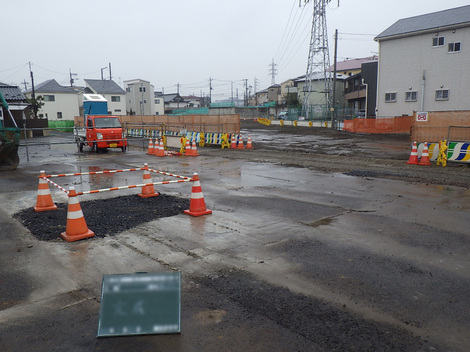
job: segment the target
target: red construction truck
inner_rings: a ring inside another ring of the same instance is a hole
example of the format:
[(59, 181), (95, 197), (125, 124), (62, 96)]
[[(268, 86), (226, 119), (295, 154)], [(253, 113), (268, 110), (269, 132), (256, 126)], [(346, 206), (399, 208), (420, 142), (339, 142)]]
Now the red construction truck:
[(87, 145), (92, 148), (96, 152), (110, 148), (120, 148), (124, 153), (127, 147), (127, 141), (120, 121), (117, 116), (107, 115), (87, 115), (85, 118), (85, 127), (83, 128), (75, 129), (75, 137), (80, 153), (83, 149), (83, 146)]

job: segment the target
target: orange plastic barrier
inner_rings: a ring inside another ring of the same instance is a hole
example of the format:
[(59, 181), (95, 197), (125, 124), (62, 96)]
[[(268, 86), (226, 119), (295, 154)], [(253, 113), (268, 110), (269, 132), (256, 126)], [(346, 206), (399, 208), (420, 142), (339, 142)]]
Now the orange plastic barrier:
[(356, 133), (405, 133), (409, 134), (412, 124), (413, 126), (414, 116), (405, 116), (403, 117), (390, 118), (372, 119), (368, 119), (358, 118), (351, 120), (345, 120), (343, 130)]

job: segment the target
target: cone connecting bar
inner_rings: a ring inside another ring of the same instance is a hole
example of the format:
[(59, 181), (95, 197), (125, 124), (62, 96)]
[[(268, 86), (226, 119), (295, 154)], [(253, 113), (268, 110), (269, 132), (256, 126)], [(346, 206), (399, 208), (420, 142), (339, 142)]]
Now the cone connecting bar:
[(99, 171), (93, 172), (73, 173), (65, 174), (49, 175), (45, 176), (49, 178), (54, 177), (61, 177), (72, 176), (91, 175), (99, 174), (116, 173), (122, 172), (139, 171), (146, 169), (144, 168), (134, 168), (132, 169), (112, 170)]
[(108, 188), (96, 190), (85, 191), (81, 192), (77, 192), (77, 195), (92, 194), (102, 192), (119, 190), (124, 189), (134, 188), (141, 187), (156, 185), (160, 185), (167, 184), (175, 183), (190, 182), (194, 180), (191, 178), (187, 178), (182, 180), (164, 181), (160, 182), (145, 183), (134, 185), (127, 186), (123, 186)]
[(52, 181), (48, 178), (47, 177), (49, 176), (40, 176), (38, 177), (43, 179), (54, 186), (63, 191), (67, 194), (70, 192), (56, 183)]

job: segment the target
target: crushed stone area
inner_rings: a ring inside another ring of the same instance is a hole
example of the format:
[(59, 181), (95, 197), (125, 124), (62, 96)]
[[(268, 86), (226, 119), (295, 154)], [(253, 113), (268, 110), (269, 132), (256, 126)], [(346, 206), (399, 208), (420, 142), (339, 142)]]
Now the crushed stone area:
[[(96, 237), (112, 236), (118, 233), (135, 227), (143, 223), (149, 222), (160, 218), (174, 216), (182, 213), (184, 209), (189, 209), (189, 199), (183, 199), (170, 195), (160, 194), (158, 197), (142, 198), (136, 195), (122, 196), (113, 198), (84, 201), (80, 203), (88, 228), (94, 232)], [(57, 203), (58, 210), (39, 212), (35, 212), (32, 207), (23, 210), (15, 214), (14, 218), (18, 219), (37, 239), (45, 241), (63, 240), (60, 237), (60, 233), (66, 231), (67, 213), (67, 203)], [(126, 211), (118, 211), (123, 208)]]

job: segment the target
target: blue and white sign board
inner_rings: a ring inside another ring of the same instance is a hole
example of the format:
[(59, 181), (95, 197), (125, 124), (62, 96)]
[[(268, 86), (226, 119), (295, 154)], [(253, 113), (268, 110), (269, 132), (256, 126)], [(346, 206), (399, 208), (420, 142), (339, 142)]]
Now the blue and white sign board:
[(181, 297), (181, 272), (165, 272), (161, 273), (143, 273), (131, 274), (103, 275), (98, 332), (97, 337), (113, 336), (180, 333)]

